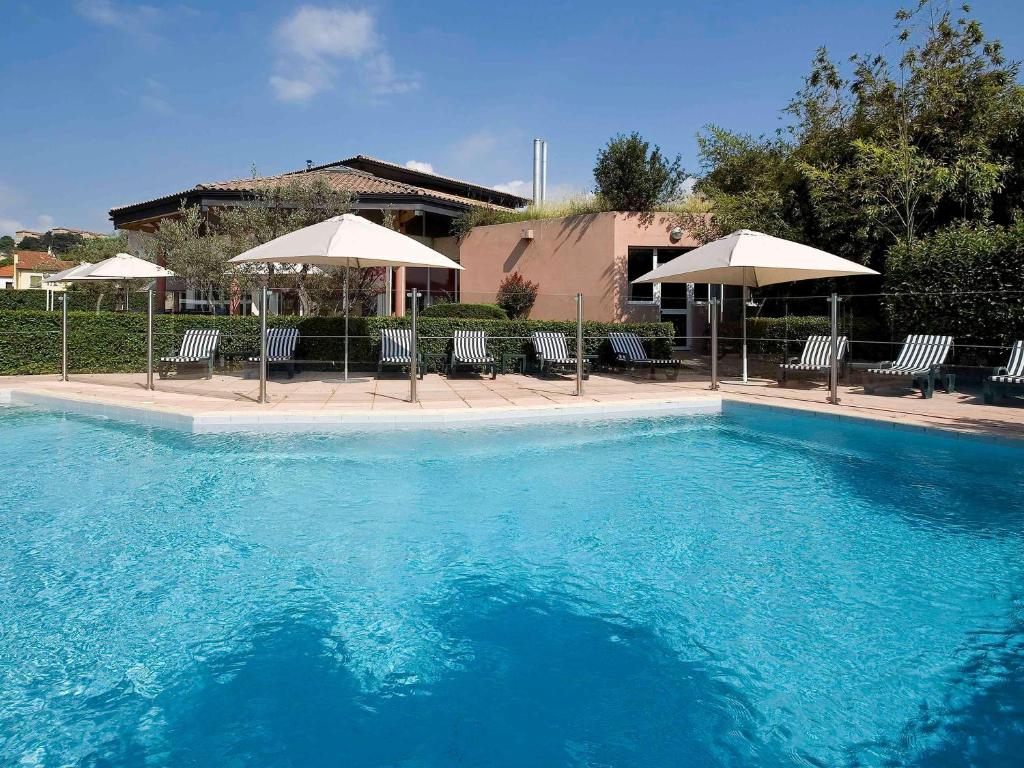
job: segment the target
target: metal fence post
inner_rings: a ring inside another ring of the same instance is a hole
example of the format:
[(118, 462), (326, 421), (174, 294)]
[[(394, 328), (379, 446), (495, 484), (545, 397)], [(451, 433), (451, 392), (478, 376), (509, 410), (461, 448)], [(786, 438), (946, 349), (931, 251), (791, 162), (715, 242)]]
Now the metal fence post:
[(68, 295), (66, 289), (62, 294), (62, 347), (61, 380), (65, 382), (69, 381), (68, 360)]
[(711, 353), (710, 355), (711, 377), (710, 390), (719, 390), (718, 375), (718, 347), (719, 299), (715, 297), (710, 299), (711, 315)]
[(577, 311), (576, 346), (576, 396), (582, 396), (584, 392), (583, 378), (585, 362), (583, 352), (584, 350), (583, 337), (584, 298), (582, 293), (577, 293), (576, 297)]
[(152, 288), (147, 291), (148, 304), (147, 302), (147, 381), (146, 386), (147, 390), (154, 390), (153, 365), (153, 361), (154, 341), (153, 337), (154, 325), (154, 292)]
[(268, 289), (265, 285), (262, 289), (261, 298), (260, 315), (261, 323), (260, 356), (259, 403), (263, 404), (267, 403), (267, 322), (268, 300)]
[(417, 384), (418, 368), (418, 348), (417, 325), (419, 289), (413, 289), (410, 293), (412, 299), (411, 304), (411, 316), (410, 367), (410, 402), (414, 403), (418, 402)]
[(836, 293), (832, 293), (829, 300), (831, 305), (830, 318), (831, 331), (830, 344), (830, 368), (829, 385), (830, 389), (829, 402), (834, 405), (839, 404), (838, 389), (838, 375), (839, 371), (838, 350), (838, 309), (840, 299)]

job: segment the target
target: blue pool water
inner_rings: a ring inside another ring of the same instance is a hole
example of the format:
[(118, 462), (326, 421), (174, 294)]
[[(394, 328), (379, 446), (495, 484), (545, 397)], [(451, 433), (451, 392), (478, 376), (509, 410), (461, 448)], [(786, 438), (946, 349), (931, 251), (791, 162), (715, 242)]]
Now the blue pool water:
[(1024, 450), (743, 409), (720, 416), (432, 433), (332, 436), (195, 436), (8, 407), (0, 413), (0, 766), (576, 766), (1018, 765), (1024, 747)]

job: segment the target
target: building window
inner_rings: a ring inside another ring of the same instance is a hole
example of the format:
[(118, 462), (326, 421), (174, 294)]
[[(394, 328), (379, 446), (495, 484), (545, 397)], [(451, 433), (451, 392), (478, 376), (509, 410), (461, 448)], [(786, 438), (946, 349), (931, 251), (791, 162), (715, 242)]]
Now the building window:
[(631, 303), (655, 303), (660, 301), (665, 309), (686, 309), (687, 284), (634, 284), (632, 281), (694, 248), (630, 248), (628, 250), (627, 263), (627, 301)]
[(633, 281), (655, 268), (655, 248), (629, 248), (627, 258), (627, 301), (631, 303), (653, 303), (655, 295), (654, 284), (634, 284)]
[(30, 288), (35, 289), (42, 288), (42, 275), (30, 275)]

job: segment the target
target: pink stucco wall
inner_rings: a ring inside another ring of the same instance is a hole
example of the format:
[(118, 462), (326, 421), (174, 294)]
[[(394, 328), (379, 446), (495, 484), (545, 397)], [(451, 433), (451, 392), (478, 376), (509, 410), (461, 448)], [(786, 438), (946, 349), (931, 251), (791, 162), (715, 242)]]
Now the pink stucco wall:
[[(584, 293), (586, 318), (601, 321), (658, 320), (658, 307), (626, 304), (626, 261), (629, 247), (694, 246), (699, 244), (685, 233), (681, 241), (673, 243), (668, 233), (678, 224), (677, 217), (667, 214), (644, 215), (610, 212), (597, 214), (476, 227), (461, 243), (458, 256), (465, 269), (461, 276), (462, 302), (493, 302), (496, 290), (505, 274), (515, 271), (540, 285), (540, 294), (530, 317), (536, 319), (567, 319), (575, 316), (575, 293)], [(533, 240), (522, 237), (524, 230), (533, 230)]]

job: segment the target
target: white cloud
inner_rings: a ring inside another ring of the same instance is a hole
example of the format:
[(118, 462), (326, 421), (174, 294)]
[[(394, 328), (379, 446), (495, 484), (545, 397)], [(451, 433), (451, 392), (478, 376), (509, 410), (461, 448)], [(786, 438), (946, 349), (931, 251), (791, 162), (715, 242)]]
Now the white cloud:
[(493, 185), (493, 189), (503, 192), (528, 198), (532, 196), (532, 182), (517, 179), (502, 183)]
[(339, 64), (349, 64), (361, 85), (371, 94), (380, 96), (406, 93), (419, 87), (419, 76), (399, 76), (376, 28), (376, 18), (369, 10), (357, 10), (341, 7), (321, 7), (305, 5), (281, 23), (274, 35), (280, 54), (274, 73), (268, 81), (276, 97), (282, 101), (305, 102), (331, 87), (339, 76)]
[(37, 215), (37, 226), (42, 231), (49, 231), (54, 226), (55, 220), (53, 216), (46, 214)]
[(161, 115), (169, 115), (175, 111), (166, 96), (167, 90), (161, 82), (152, 78), (148, 78), (143, 91), (139, 97), (139, 101), (143, 108)]
[(143, 4), (136, 5), (115, 3), (111, 0), (78, 0), (74, 6), (77, 13), (84, 18), (97, 25), (114, 29), (127, 33), (140, 36), (153, 36), (153, 28), (160, 19), (161, 11), (155, 7)]
[(414, 160), (410, 160), (405, 163), (405, 167), (412, 170), (432, 174), (436, 173), (431, 163), (423, 162)]
[(13, 236), (15, 232), (24, 228), (20, 221), (12, 218), (6, 218), (0, 217), (0, 236), (7, 235)]

